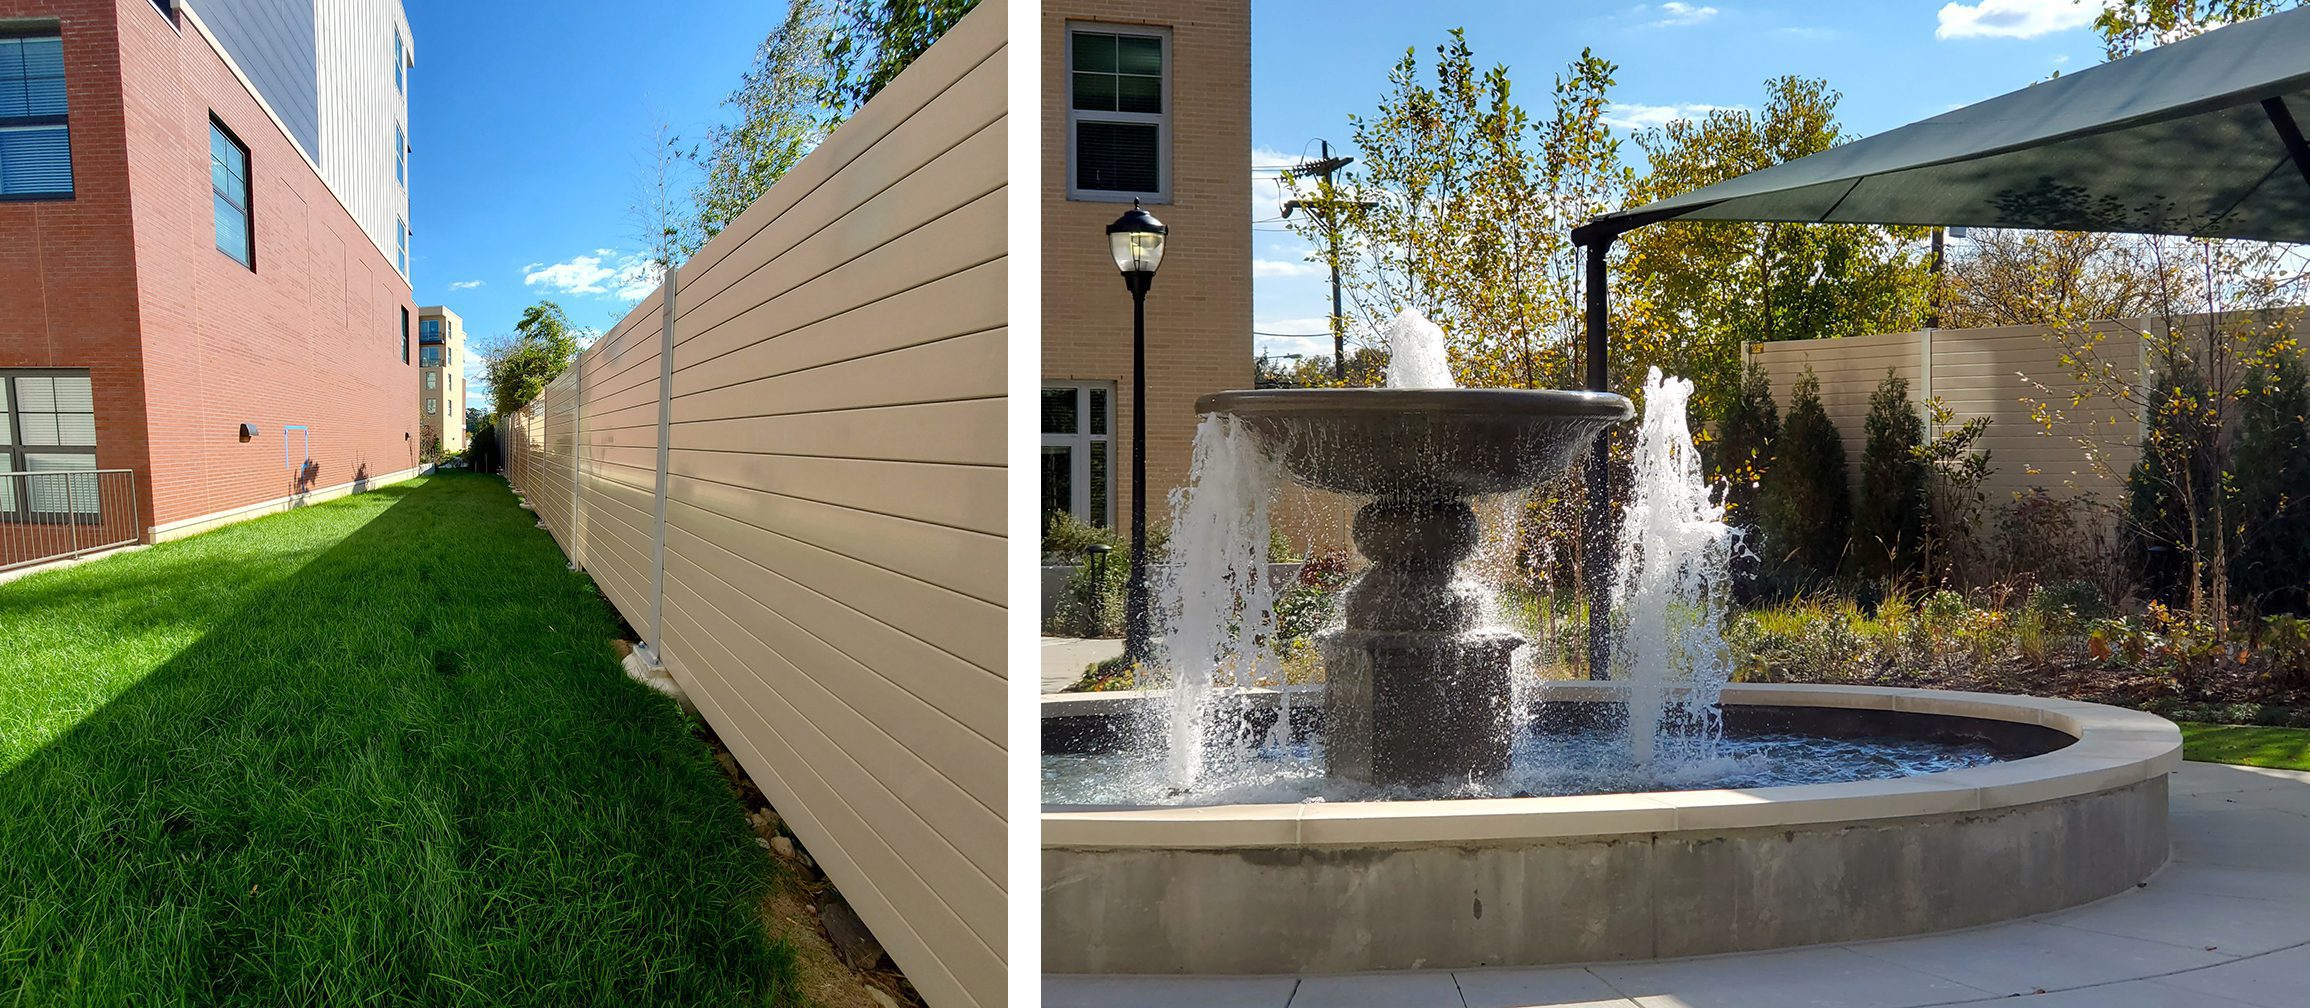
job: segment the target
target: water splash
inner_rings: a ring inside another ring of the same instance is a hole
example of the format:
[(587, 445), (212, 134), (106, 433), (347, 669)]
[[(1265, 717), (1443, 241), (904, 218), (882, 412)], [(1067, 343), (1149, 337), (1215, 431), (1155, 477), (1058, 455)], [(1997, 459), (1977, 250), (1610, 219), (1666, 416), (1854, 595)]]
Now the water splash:
[(1394, 319), (1387, 332), (1390, 357), (1384, 384), (1386, 388), (1405, 389), (1458, 388), (1451, 371), (1442, 330), (1415, 309), (1405, 308)]
[(1723, 630), (1730, 585), (1729, 567), (1734, 538), (1722, 501), (1711, 494), (1687, 423), (1686, 408), (1694, 386), (1690, 381), (1665, 377), (1652, 367), (1645, 384), (1645, 409), (1635, 451), (1633, 495), (1622, 516), (1612, 600), (1621, 641), (1615, 650), (1614, 675), (1630, 687), (1628, 734), (1631, 754), (1639, 767), (1656, 767), (1656, 751), (1665, 745), (1673, 759), (1706, 758), (1722, 731), (1716, 707), (1731, 667)]
[(1269, 508), (1274, 486), (1271, 468), (1248, 431), (1232, 416), (1212, 413), (1200, 421), (1194, 441), (1188, 485), (1171, 493), (1173, 520), (1168, 563), (1154, 572), (1164, 627), (1165, 644), (1175, 676), (1166, 726), (1169, 757), (1165, 775), (1172, 789), (1194, 788), (1206, 769), (1208, 709), (1217, 689), (1233, 693), (1268, 678), (1281, 685), (1280, 663), (1275, 652), (1275, 593), (1268, 570)]

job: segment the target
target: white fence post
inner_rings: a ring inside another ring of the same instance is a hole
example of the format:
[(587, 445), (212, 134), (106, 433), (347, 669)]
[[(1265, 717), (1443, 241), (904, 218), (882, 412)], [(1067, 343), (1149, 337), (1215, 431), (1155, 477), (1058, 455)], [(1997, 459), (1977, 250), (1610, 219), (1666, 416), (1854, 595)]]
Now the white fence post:
[(664, 642), (665, 529), (667, 520), (670, 463), (671, 389), (675, 343), (676, 295), (678, 288), (678, 266), (669, 262), (664, 272), (661, 289), (662, 294), (660, 382), (656, 436), (656, 465), (652, 536), (652, 566), (649, 637), (645, 644), (645, 656), (652, 665), (663, 666)]

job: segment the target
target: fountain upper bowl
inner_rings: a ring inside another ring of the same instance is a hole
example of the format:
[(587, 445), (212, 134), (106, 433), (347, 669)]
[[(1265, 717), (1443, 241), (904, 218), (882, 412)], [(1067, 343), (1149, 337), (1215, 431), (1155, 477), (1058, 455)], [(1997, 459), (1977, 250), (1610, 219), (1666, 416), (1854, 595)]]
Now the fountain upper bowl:
[(1529, 488), (1555, 478), (1604, 429), (1634, 416), (1630, 401), (1614, 393), (1572, 390), (1347, 388), (1246, 390), (1215, 393), (1197, 399), (1197, 412), (1230, 414), (1243, 424), (1266, 454), (1298, 482), (1339, 493), (1408, 498), (1462, 498)]

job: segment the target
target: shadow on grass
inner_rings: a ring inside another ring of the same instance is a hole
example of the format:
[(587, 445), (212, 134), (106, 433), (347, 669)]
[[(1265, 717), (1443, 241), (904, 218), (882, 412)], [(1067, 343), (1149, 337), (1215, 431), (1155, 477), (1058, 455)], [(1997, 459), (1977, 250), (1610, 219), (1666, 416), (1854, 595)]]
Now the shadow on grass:
[(791, 1004), (792, 950), (764, 938), (757, 910), (770, 871), (709, 755), (673, 704), (623, 677), (608, 644), (616, 629), (608, 608), (494, 477), (449, 473), (0, 587), (0, 640), (19, 649), (0, 661), (0, 729), (20, 736), (0, 739), (0, 1005), (249, 1004)]

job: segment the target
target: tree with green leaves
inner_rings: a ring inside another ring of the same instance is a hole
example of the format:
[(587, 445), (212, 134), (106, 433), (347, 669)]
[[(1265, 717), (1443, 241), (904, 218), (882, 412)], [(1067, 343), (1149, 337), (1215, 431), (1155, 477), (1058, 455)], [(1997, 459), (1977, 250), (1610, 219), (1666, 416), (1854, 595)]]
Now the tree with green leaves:
[(1902, 578), (1916, 571), (1919, 548), (1925, 535), (1928, 510), (1928, 474), (1921, 454), (1925, 440), (1922, 420), (1908, 396), (1908, 382), (1890, 369), (1872, 394), (1864, 421), (1865, 437), (1859, 493), (1854, 502), (1848, 563), (1855, 573), (1871, 579)]
[(827, 100), (835, 79), (829, 46), (834, 38), (836, 15), (828, 0), (790, 0), (783, 22), (761, 44), (739, 86), (723, 102), (737, 111), (737, 122), (713, 127), (697, 157), (702, 175), (691, 196), (695, 216), (683, 237), (684, 252), (692, 252), (713, 238), (822, 141), (837, 119)]
[(2238, 547), (2231, 560), (2231, 577), (2238, 592), (2262, 613), (2310, 614), (2310, 384), (2295, 346), (2273, 357), (2252, 381), (2241, 409), (2238, 432), (2233, 446)]
[[(1650, 341), (1660, 348), (1659, 367), (1695, 381), (1694, 411), (1703, 420), (1720, 419), (1742, 380), (1741, 360), (1747, 344), (1909, 330), (1920, 326), (1930, 296), (1928, 265), (1918, 246), (1923, 229), (1851, 225), (1670, 221), (1633, 231), (1622, 237), (1619, 296), (1646, 306), (1627, 338)], [(1835, 120), (1840, 94), (1818, 79), (1785, 76), (1767, 80), (1761, 110), (1717, 109), (1697, 118), (1675, 120), (1635, 137), (1647, 165), (1628, 196), (1632, 205), (1665, 198), (1816, 153), (1851, 138)]]
[(1737, 526), (1754, 527), (1763, 476), (1774, 465), (1775, 445), (1780, 433), (1780, 418), (1772, 395), (1769, 377), (1761, 365), (1751, 362), (1744, 371), (1737, 394), (1729, 401), (1717, 426), (1715, 439), (1706, 447), (1711, 478), (1722, 483), (1731, 521)]
[(2092, 27), (2104, 38), (2106, 59), (2115, 59), (2231, 24), (2302, 6), (2307, 0), (2104, 0)]
[(1762, 549), (1767, 576), (1780, 591), (1798, 593), (1820, 586), (1839, 571), (1846, 545), (1852, 510), (1844, 447), (1839, 434), (1820, 400), (1818, 377), (1808, 368), (1794, 385), (1782, 425), (1775, 463), (1765, 477), (1761, 505)]
[(1445, 330), (1455, 371), (1463, 384), (1535, 388), (1575, 386), (1583, 275), (1580, 252), (1569, 243), (1570, 228), (1621, 203), (1628, 179), (1605, 121), (1615, 66), (1587, 50), (1556, 78), (1548, 117), (1536, 120), (1518, 101), (1506, 65), (1480, 70), (1464, 32), (1455, 28), (1427, 67), (1412, 48), (1394, 66), (1376, 112), (1349, 117), (1359, 165), (1329, 181), (1293, 180), (1300, 196), (1317, 205), (1349, 207), (1343, 214), (1295, 216), (1286, 223), (1320, 247), (1330, 247), (1331, 227), (1338, 226), (1341, 277), (1365, 332), (1381, 332), (1402, 308), (1416, 308)]
[(553, 379), (564, 371), (579, 350), (579, 334), (558, 302), (541, 301), (524, 310), (512, 333), (480, 348), (485, 381), (491, 390), (493, 417), (503, 416), (533, 401)]
[(977, 4), (977, 0), (840, 0), (839, 25), (827, 38), (822, 52), (830, 73), (822, 90), (822, 102), (844, 117), (876, 95)]

